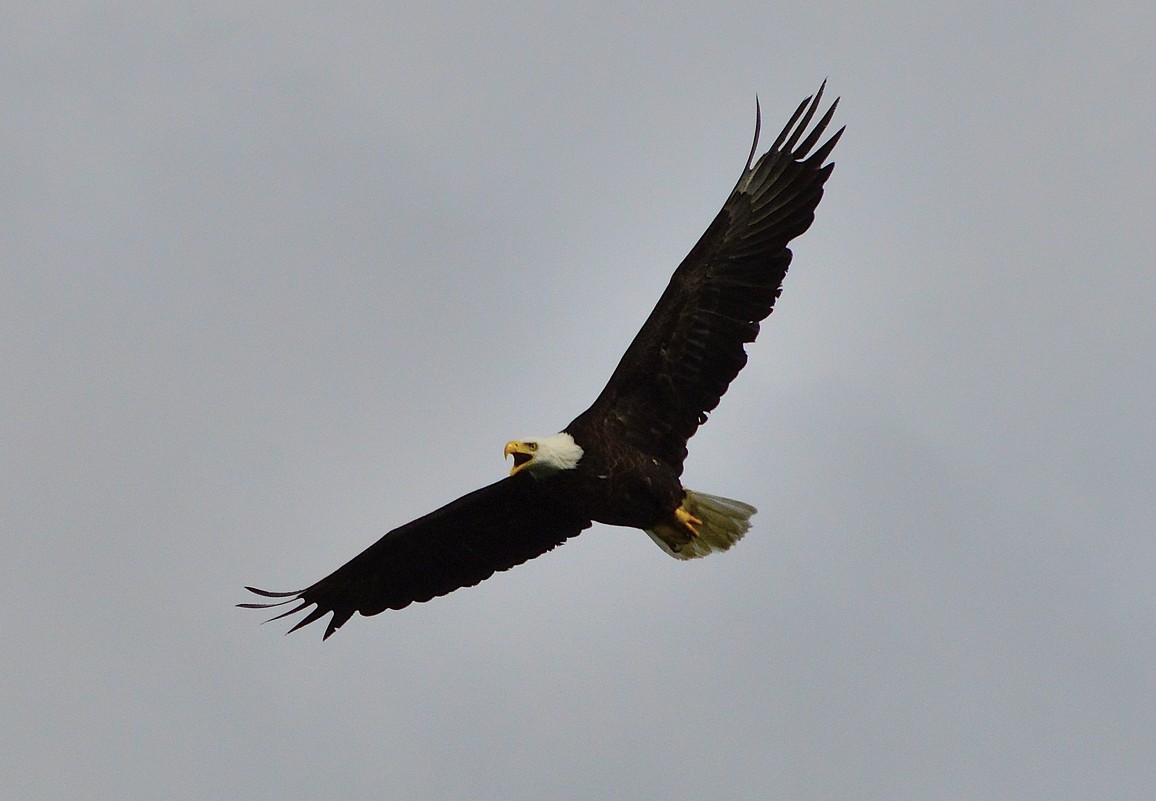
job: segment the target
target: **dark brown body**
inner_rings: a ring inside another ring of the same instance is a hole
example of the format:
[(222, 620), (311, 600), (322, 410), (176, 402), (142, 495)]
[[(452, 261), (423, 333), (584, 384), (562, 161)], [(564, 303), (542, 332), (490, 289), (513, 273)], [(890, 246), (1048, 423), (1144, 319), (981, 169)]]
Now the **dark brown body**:
[(639, 449), (627, 446), (614, 448), (590, 447), (591, 442), (623, 442), (621, 438), (605, 439), (605, 432), (594, 433), (580, 425), (571, 424), (566, 430), (584, 450), (584, 455), (574, 473), (576, 497), (586, 498), (591, 520), (605, 524), (650, 529), (659, 522), (670, 518), (682, 502), (684, 492), (679, 478), (681, 470)]

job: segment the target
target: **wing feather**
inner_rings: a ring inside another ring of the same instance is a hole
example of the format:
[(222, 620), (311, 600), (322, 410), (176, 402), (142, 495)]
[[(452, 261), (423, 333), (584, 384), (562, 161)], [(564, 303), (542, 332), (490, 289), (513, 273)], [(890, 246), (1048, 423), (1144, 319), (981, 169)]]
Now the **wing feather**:
[(545, 553), (591, 525), (588, 515), (572, 507), (573, 496), (564, 477), (539, 480), (521, 473), (478, 490), (390, 532), (336, 571), (304, 590), (285, 593), (246, 587), (250, 591), (272, 601), (238, 605), (247, 608), (271, 608), (296, 603), (293, 607), (270, 620), (287, 617), (314, 606), (289, 632), (295, 631), (333, 613), (323, 638), (328, 638), (356, 613), (369, 616), (446, 594), (463, 587), (475, 585), (499, 571), (506, 570)]
[(793, 255), (787, 244), (808, 229), (834, 164), (824, 164), (844, 130), (840, 129), (819, 145), (839, 103), (837, 99), (813, 126), (825, 85), (801, 103), (767, 152), (755, 161), (762, 114), (757, 113), (755, 138), (746, 167), (718, 215), (676, 270), (667, 287), (594, 404), (567, 427), (571, 433), (583, 432), (588, 439), (616, 437), (679, 468), (686, 456), (686, 442), (704, 421), (746, 362), (745, 344), (755, 340), (760, 322), (771, 313)]

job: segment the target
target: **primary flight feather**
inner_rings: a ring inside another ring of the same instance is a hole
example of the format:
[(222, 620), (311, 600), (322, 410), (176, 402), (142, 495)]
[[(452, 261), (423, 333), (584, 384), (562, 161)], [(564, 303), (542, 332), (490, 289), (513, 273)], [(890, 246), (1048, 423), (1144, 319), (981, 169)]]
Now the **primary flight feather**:
[(680, 482), (688, 442), (747, 361), (744, 345), (754, 340), (779, 295), (792, 255), (787, 243), (808, 229), (834, 164), (824, 163), (843, 132), (841, 128), (820, 144), (838, 100), (812, 125), (823, 95), (823, 88), (800, 104), (769, 150), (755, 161), (761, 120), (757, 113), (754, 142), (742, 175), (713, 222), (675, 271), (668, 286), (595, 402), (557, 435), (507, 442), (504, 455), (514, 458), (510, 476), (391, 531), (336, 571), (303, 590), (278, 593), (247, 587), (270, 602), (239, 604), (252, 609), (297, 604), (273, 620), (312, 608), (290, 632), (333, 613), (323, 636), (327, 638), (356, 613), (369, 616), (452, 592), (545, 553), (597, 522), (644, 529), (666, 553), (684, 560), (727, 549), (747, 532), (755, 509), (749, 504), (685, 489)]

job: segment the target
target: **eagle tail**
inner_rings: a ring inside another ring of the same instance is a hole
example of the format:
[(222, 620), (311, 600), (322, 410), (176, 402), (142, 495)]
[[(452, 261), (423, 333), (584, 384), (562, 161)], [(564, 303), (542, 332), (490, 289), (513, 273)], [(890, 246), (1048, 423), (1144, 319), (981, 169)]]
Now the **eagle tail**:
[(685, 489), (685, 496), (680, 509), (681, 513), (692, 518), (695, 533), (691, 533), (686, 526), (673, 522), (665, 522), (647, 530), (647, 534), (667, 553), (673, 557), (684, 560), (703, 557), (711, 553), (725, 551), (744, 536), (750, 527), (750, 518), (758, 511), (751, 505), (735, 500)]

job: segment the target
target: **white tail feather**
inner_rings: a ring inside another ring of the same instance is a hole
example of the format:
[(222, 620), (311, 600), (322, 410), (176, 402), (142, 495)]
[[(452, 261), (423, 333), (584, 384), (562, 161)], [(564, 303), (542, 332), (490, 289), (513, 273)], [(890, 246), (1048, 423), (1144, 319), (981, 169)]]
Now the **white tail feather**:
[(666, 525), (647, 532), (657, 545), (672, 557), (683, 560), (702, 557), (714, 552), (725, 551), (744, 536), (750, 527), (750, 518), (757, 510), (748, 504), (732, 499), (686, 490), (681, 508), (702, 523), (696, 526), (699, 535), (693, 537)]

